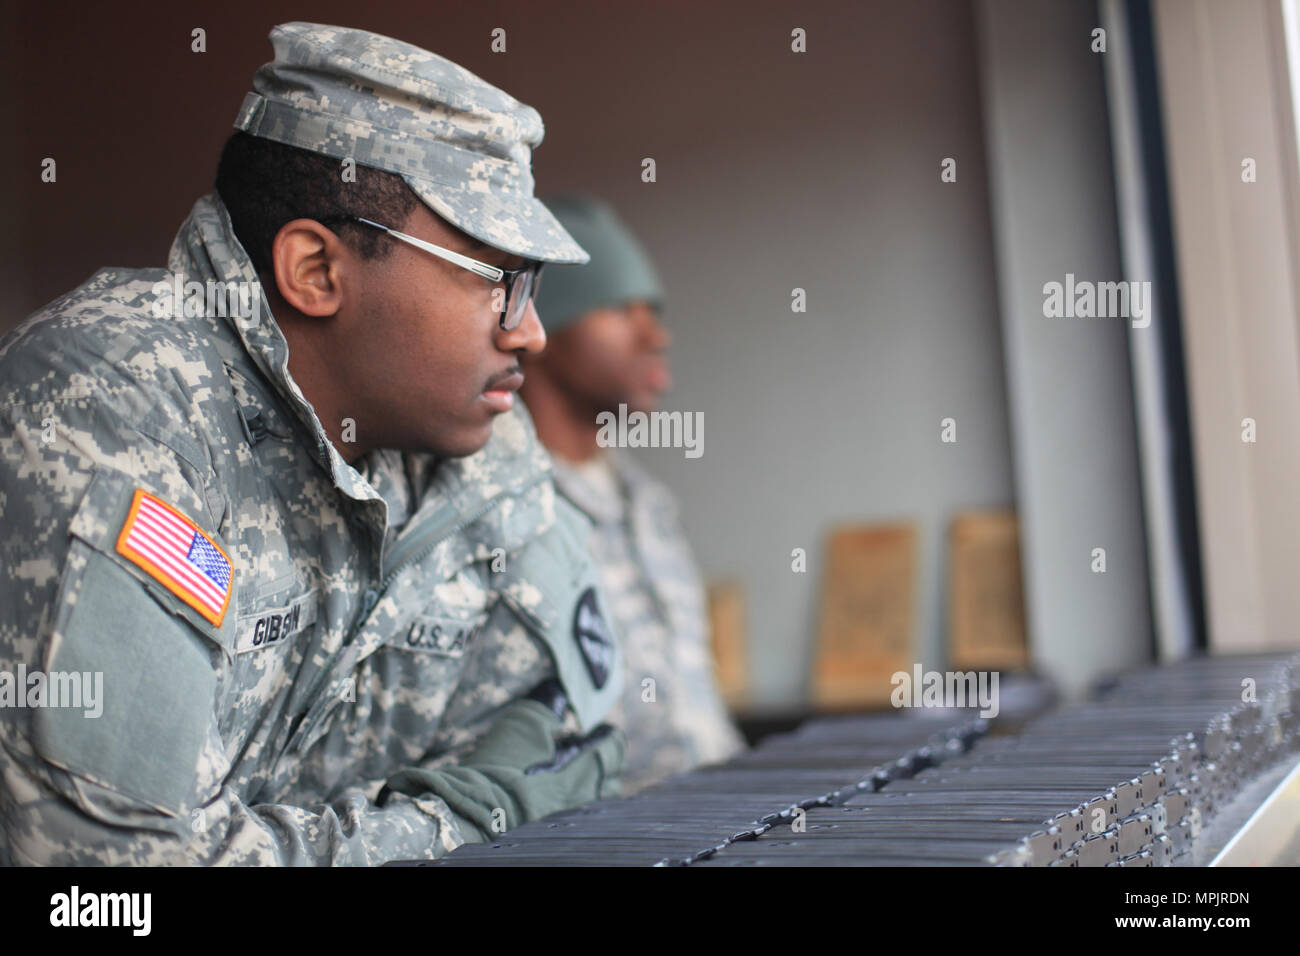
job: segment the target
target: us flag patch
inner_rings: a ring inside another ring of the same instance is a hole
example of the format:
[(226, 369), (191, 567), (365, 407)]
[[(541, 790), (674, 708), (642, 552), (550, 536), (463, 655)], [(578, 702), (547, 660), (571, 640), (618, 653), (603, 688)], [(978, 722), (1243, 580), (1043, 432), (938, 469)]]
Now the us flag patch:
[(146, 571), (216, 627), (220, 627), (228, 607), (232, 591), (232, 565), (220, 547), (193, 522), (159, 498), (141, 489), (136, 489), (126, 521), (118, 537), (115, 550)]

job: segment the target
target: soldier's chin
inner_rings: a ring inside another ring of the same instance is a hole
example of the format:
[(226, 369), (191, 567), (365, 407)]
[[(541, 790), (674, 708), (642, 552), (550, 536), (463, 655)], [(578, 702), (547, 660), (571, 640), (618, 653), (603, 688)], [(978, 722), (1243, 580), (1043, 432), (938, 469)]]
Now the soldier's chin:
[(462, 458), (475, 454), (486, 446), (492, 435), (492, 424), (490, 420), (485, 425), (466, 427), (452, 434), (442, 433), (432, 437), (420, 450), (431, 453), (441, 458)]
[[(650, 413), (659, 409), (662, 403), (663, 393), (649, 389), (639, 389), (628, 393), (620, 401), (626, 404), (629, 412), (635, 412)], [(617, 402), (613, 410), (617, 409)]]

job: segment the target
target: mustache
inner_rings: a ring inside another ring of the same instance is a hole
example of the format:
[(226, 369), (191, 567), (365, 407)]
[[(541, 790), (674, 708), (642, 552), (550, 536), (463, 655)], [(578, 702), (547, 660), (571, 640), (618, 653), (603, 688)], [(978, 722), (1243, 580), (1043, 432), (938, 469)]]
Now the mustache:
[(514, 376), (523, 374), (521, 367), (517, 363), (490, 378), (482, 391), (490, 390), (506, 380)]

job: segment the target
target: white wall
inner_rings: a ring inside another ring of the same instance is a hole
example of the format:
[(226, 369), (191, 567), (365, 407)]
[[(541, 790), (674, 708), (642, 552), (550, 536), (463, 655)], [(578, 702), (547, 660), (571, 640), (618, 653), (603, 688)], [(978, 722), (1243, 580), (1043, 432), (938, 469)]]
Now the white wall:
[[(983, 0), (978, 4), (994, 217), (1012, 424), (1029, 624), (1034, 659), (1071, 694), (1081, 692), (1097, 677), (1150, 660), (1153, 643), (1133, 400), (1127, 342), (1131, 322), (1124, 318), (1049, 318), (1044, 315), (1044, 284), (1073, 276), (1092, 282), (1126, 280), (1120, 265), (1109, 134), (1099, 54), (1090, 51), (1090, 31), (1098, 24), (1094, 5), (1033, 0)], [(1094, 565), (1094, 549), (1104, 550), (1105, 572)]]

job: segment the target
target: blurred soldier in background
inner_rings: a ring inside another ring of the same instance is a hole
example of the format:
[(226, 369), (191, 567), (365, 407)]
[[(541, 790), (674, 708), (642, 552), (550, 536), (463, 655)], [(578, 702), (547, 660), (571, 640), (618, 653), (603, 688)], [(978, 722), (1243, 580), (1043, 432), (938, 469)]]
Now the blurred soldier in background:
[(547, 199), (548, 207), (591, 256), (588, 266), (549, 265), (538, 296), (538, 310), (550, 336), (545, 352), (524, 357), (526, 381), (521, 393), (534, 419), (539, 437), (554, 458), (556, 488), (596, 522), (591, 543), (625, 655), (624, 689), (610, 721), (624, 730), (629, 740), (623, 781), (627, 793), (700, 764), (724, 760), (742, 748), (742, 740), (726, 714), (713, 674), (706, 604), (701, 579), (681, 527), (673, 494), (634, 462), (627, 451), (599, 446), (597, 416), (626, 404), (628, 412), (652, 412), (672, 383), (665, 353), (671, 338), (659, 319), (663, 296), (658, 276), (643, 249), (606, 204), (583, 196)]

